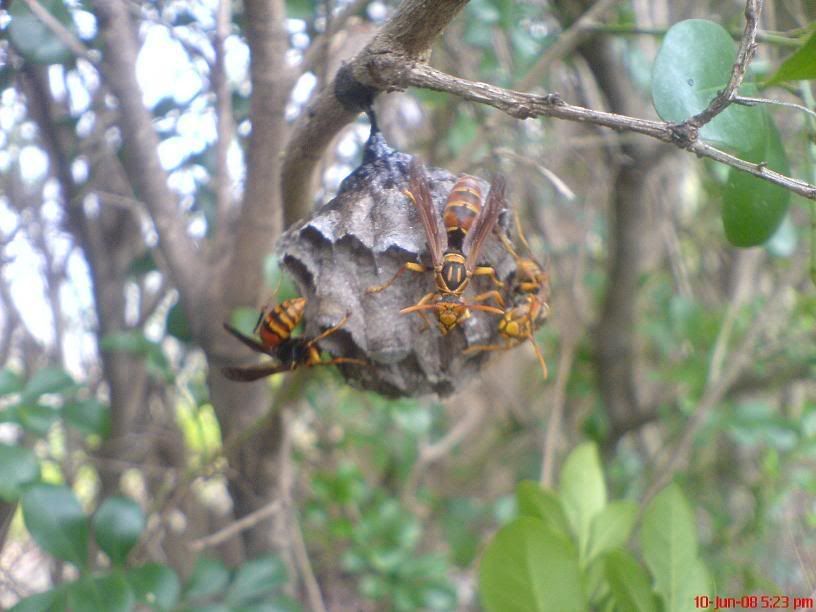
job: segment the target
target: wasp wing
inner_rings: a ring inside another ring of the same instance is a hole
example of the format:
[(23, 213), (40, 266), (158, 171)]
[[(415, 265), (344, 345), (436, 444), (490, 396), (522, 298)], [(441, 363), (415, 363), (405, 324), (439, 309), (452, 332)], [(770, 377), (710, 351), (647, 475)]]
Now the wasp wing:
[(463, 251), (466, 256), (466, 269), (471, 273), (476, 266), (479, 254), (485, 240), (497, 223), (501, 211), (505, 206), (506, 180), (500, 175), (496, 175), (491, 184), (489, 192), (484, 206), (474, 222), (475, 227), (470, 230), (463, 241)]
[(413, 158), (410, 163), (408, 170), (408, 178), (409, 188), (407, 193), (414, 203), (418, 211), (426, 236), (433, 265), (438, 267), (442, 262), (442, 255), (443, 235), (437, 212), (434, 205), (427, 176), (420, 162)]
[(245, 335), (229, 324), (225, 322), (223, 325), (224, 329), (241, 342), (248, 347), (257, 352), (269, 355), (275, 357), (274, 353), (270, 352), (270, 349), (260, 342), (250, 337)]
[(254, 366), (238, 367), (228, 367), (220, 368), (225, 377), (233, 381), (246, 382), (254, 381), (277, 373), (289, 371), (292, 369), (290, 365), (272, 362), (272, 363), (259, 364)]

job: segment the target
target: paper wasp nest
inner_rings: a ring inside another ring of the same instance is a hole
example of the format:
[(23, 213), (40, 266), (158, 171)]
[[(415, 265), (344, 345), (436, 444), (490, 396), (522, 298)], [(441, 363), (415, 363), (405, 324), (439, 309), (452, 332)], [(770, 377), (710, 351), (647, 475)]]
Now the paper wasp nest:
[[(414, 304), (435, 288), (434, 274), (405, 271), (390, 287), (377, 294), (366, 294), (366, 288), (386, 282), (406, 261), (418, 261), (430, 266), (426, 237), (416, 209), (403, 191), (407, 186), (407, 169), (412, 156), (390, 149), (379, 132), (374, 129), (364, 149), (363, 163), (343, 181), (337, 196), (284, 234), (278, 246), (282, 263), (308, 301), (304, 334), (313, 337), (349, 313), (349, 320), (341, 330), (320, 342), (320, 347), (334, 356), (363, 358), (370, 362), (370, 367), (340, 366), (341, 372), (352, 385), (390, 396), (416, 396), (431, 393), (450, 395), (476, 377), (490, 353), (462, 354), (463, 350), (472, 344), (492, 344), (498, 342), (498, 315), (474, 311), (465, 323), (444, 337), (437, 328), (435, 311), (425, 311), (432, 324), (428, 329), (417, 314), (400, 315), (400, 309)], [(495, 235), (490, 235), (485, 243), (477, 262), (492, 265), (503, 281), (511, 275), (514, 262)], [(440, 224), (447, 197), (457, 177), (443, 169), (426, 167)], [(476, 294), (493, 288), (489, 279), (474, 277), (463, 297), (469, 303)], [(496, 228), (505, 232), (509, 215), (503, 213)], [(487, 181), (481, 181), (484, 195), (490, 190)]]

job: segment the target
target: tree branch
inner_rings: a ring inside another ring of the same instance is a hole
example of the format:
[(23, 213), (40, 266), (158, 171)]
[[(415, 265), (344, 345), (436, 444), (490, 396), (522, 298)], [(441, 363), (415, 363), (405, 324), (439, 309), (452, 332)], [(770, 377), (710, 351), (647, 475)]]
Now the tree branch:
[(167, 185), (167, 175), (158, 158), (159, 141), (152, 124), (152, 116), (142, 102), (142, 93), (136, 78), (134, 69), (138, 50), (126, 3), (93, 0), (105, 48), (103, 69), (108, 86), (117, 98), (119, 106), (118, 122), (127, 154), (124, 165), (131, 183), (147, 206), (159, 237), (159, 243), (175, 282), (180, 290), (188, 319), (194, 326), (199, 319), (192, 307), (199, 294), (199, 287), (204, 275), (200, 274), (195, 257), (196, 247), (188, 234), (177, 204), (177, 198)]
[[(336, 94), (338, 84), (342, 86), (342, 76), (338, 75), (317, 96), (298, 120), (288, 145), (281, 176), (284, 201), (286, 205), (284, 224), (288, 226), (306, 215), (311, 208), (312, 178), (317, 165), (326, 148), (336, 134), (363, 110), (364, 100), (359, 104), (341, 103)], [(397, 58), (402, 65), (424, 59), (434, 40), (464, 6), (467, 0), (404, 0), (392, 16), (371, 41), (346, 67), (344, 74), (354, 75), (377, 56), (386, 55)], [(370, 96), (376, 92), (369, 91)]]
[(403, 90), (410, 86), (450, 93), (471, 101), (491, 106), (509, 115), (519, 119), (550, 117), (602, 126), (618, 131), (626, 131), (641, 134), (683, 148), (701, 157), (709, 158), (780, 186), (807, 199), (816, 200), (816, 186), (771, 170), (761, 163), (752, 163), (736, 157), (699, 140), (696, 128), (688, 122), (674, 123), (639, 118), (589, 109), (567, 103), (556, 92), (540, 95), (510, 90), (485, 83), (455, 77), (423, 64), (416, 63), (407, 65), (398, 58), (386, 55), (370, 58), (362, 81), (384, 91)]
[[(247, 0), (245, 4), (247, 40), (251, 51), (250, 72), (252, 87), (250, 118), (252, 128), (247, 159), (246, 180), (241, 213), (232, 237), (233, 252), (224, 277), (224, 286), (216, 290), (227, 298), (227, 307), (254, 302), (262, 283), (260, 262), (280, 233), (282, 220), (280, 186), (280, 162), (286, 135), (285, 113), (286, 103), (293, 81), (291, 72), (285, 68), (284, 58), (288, 45), (287, 33), (284, 28), (285, 8), (283, 0)], [(220, 319), (225, 313), (217, 312), (213, 316)]]

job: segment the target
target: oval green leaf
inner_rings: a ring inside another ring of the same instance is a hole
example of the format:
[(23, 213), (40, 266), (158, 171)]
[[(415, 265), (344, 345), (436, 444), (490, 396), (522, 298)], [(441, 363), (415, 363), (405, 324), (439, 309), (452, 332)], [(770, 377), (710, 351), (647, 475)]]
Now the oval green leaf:
[(702, 595), (708, 592), (705, 570), (697, 557), (697, 536), (693, 514), (679, 487), (673, 484), (666, 488), (654, 498), (645, 511), (641, 533), (641, 546), (646, 564), (654, 577), (656, 591), (663, 598), (666, 612), (688, 610), (695, 595)]
[(588, 563), (601, 554), (615, 548), (624, 546), (631, 534), (636, 520), (638, 509), (637, 505), (632, 502), (621, 500), (608, 503), (593, 519), (591, 524), (589, 546), (586, 561)]
[(236, 606), (249, 603), (256, 598), (272, 593), (286, 582), (287, 575), (285, 565), (277, 555), (269, 555), (245, 562), (237, 570), (226, 597), (226, 603)]
[(607, 500), (607, 493), (597, 449), (593, 443), (585, 443), (576, 447), (568, 456), (563, 466), (560, 477), (560, 492), (565, 513), (579, 544), (580, 558), (584, 560), (587, 554), (592, 519), (603, 509)]
[(204, 557), (198, 557), (193, 573), (185, 590), (186, 599), (195, 599), (208, 597), (223, 590), (229, 582), (230, 576), (229, 572), (221, 561)]
[(801, 47), (790, 56), (784, 60), (775, 74), (768, 80), (767, 84), (772, 84), (784, 81), (811, 80), (816, 78), (816, 32), (813, 32)]
[(88, 521), (76, 497), (71, 489), (62, 485), (39, 483), (28, 488), (21, 498), (23, 517), (26, 527), (39, 546), (54, 556), (82, 568), (86, 566), (88, 554)]
[(95, 538), (100, 547), (108, 556), (115, 565), (123, 565), (130, 551), (137, 542), (145, 526), (145, 517), (139, 505), (134, 501), (128, 498), (120, 496), (106, 498), (98, 509), (93, 519), (93, 525)]
[(123, 576), (117, 573), (100, 576), (83, 576), (75, 582), (66, 587), (70, 612), (98, 612), (103, 610), (107, 612), (129, 612), (133, 609), (134, 597), (129, 585)]
[(8, 611), (10, 612), (63, 612), (66, 608), (66, 594), (64, 588), (56, 588), (51, 590), (33, 595), (21, 600)]
[[(762, 244), (772, 237), (784, 219), (790, 202), (790, 192), (784, 188), (732, 168), (729, 172), (723, 195), (722, 219), (726, 236), (730, 243), (739, 247), (750, 247)], [(757, 153), (743, 154), (744, 159), (757, 163), (765, 163), (767, 167), (783, 174), (790, 175), (790, 166), (778, 130), (769, 120), (768, 139), (767, 144)]]
[(479, 585), (482, 604), (487, 611), (505, 612), (586, 611), (586, 601), (582, 587), (577, 554), (574, 544), (569, 540), (555, 533), (539, 519), (520, 516), (499, 531), (485, 549), (479, 568)]
[[(46, 64), (65, 63), (72, 59), (73, 55), (70, 51), (39, 18), (35, 16), (24, 2), (11, 2), (9, 8), (9, 14), (11, 18), (8, 28), (9, 38), (14, 46), (26, 60), (35, 63)], [(60, 22), (64, 26), (70, 30), (72, 26), (72, 20), (62, 0), (40, 0), (41, 6)]]
[(8, 368), (0, 369), (0, 396), (7, 395), (20, 392), (23, 388), (24, 384), (22, 378), (14, 371)]
[(34, 403), (35, 404), (21, 404), (13, 407), (13, 413), (16, 422), (20, 424), (26, 430), (36, 434), (43, 438), (49, 431), (54, 422), (58, 419), (59, 415), (58, 411), (52, 407)]
[(637, 612), (657, 612), (657, 603), (651, 587), (650, 580), (646, 572), (630, 553), (624, 550), (616, 550), (606, 554), (604, 558), (604, 566), (605, 576), (616, 604), (616, 609)]
[(523, 481), (517, 486), (516, 493), (518, 512), (520, 516), (528, 516), (538, 518), (544, 521), (550, 528), (566, 537), (570, 534), (569, 524), (565, 515), (563, 507), (557, 494), (549, 489), (542, 488), (538, 483), (531, 481)]
[(62, 413), (64, 421), (69, 425), (86, 434), (104, 437), (108, 435), (110, 428), (110, 407), (104, 404), (95, 399), (89, 399), (70, 403), (63, 406)]
[(61, 368), (57, 367), (45, 367), (36, 371), (26, 384), (23, 390), (23, 396), (26, 400), (30, 401), (37, 398), (42, 395), (52, 393), (63, 393), (75, 388), (76, 384), (71, 376)]
[(39, 463), (33, 452), (27, 448), (14, 445), (0, 444), (0, 499), (10, 502), (14, 501), (21, 495), (23, 486), (39, 479), (40, 472)]
[(139, 602), (147, 605), (154, 609), (163, 610), (170, 610), (177, 604), (181, 590), (180, 581), (175, 571), (168, 566), (157, 563), (150, 563), (127, 571), (126, 577), (136, 598)]
[[(708, 20), (693, 19), (677, 23), (668, 30), (653, 65), (652, 88), (653, 103), (658, 114), (664, 121), (681, 122), (703, 111), (717, 94), (728, 82), (736, 56), (735, 42), (722, 26)], [(764, 114), (760, 108), (732, 105), (700, 129), (700, 137), (716, 145), (740, 152), (756, 150), (766, 140)]]

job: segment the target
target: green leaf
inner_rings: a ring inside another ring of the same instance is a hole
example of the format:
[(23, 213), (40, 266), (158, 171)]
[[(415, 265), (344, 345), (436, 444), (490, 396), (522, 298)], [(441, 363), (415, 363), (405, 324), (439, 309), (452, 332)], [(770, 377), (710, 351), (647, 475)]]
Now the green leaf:
[(97, 576), (83, 576), (66, 587), (69, 606), (72, 612), (98, 612), (102, 610), (106, 612), (130, 612), (134, 604), (134, 596), (129, 585), (123, 576), (117, 572), (112, 574)]
[(575, 448), (567, 458), (563, 466), (560, 479), (561, 497), (565, 513), (578, 540), (581, 559), (586, 559), (592, 520), (606, 505), (607, 493), (597, 449), (593, 443), (585, 443)]
[(46, 435), (55, 421), (59, 418), (59, 413), (55, 408), (38, 404), (20, 404), (12, 408), (15, 422), (19, 423), (23, 428), (42, 437)]
[(592, 520), (587, 558), (586, 563), (590, 562), (596, 557), (603, 553), (625, 545), (631, 534), (636, 520), (638, 509), (637, 505), (628, 501), (614, 501), (603, 508)]
[(70, 562), (81, 568), (86, 567), (88, 554), (88, 524), (87, 519), (73, 491), (67, 486), (38, 483), (28, 488), (21, 498), (23, 517), (26, 527), (39, 546), (57, 558)]
[(27, 597), (21, 600), (8, 611), (10, 612), (61, 612), (66, 610), (66, 596), (64, 588), (55, 588), (50, 590)]
[(630, 553), (624, 550), (615, 550), (606, 554), (604, 558), (605, 575), (615, 602), (617, 609), (635, 612), (657, 612), (657, 606), (648, 575)]
[[(775, 185), (744, 172), (731, 168), (723, 194), (722, 218), (727, 239), (735, 246), (748, 247), (759, 245), (770, 239), (785, 218), (790, 199), (790, 192), (782, 187)], [(769, 121), (768, 138), (766, 145), (757, 152), (744, 153), (742, 158), (755, 163), (765, 163), (767, 167), (783, 174), (790, 175), (790, 167), (778, 131), (773, 123)]]
[(166, 329), (168, 334), (185, 343), (192, 342), (192, 332), (188, 321), (180, 302), (176, 302), (168, 311), (166, 318)]
[(229, 572), (221, 561), (204, 557), (198, 557), (196, 564), (185, 591), (186, 599), (204, 598), (222, 591), (228, 583), (230, 578)]
[(62, 415), (65, 422), (76, 429), (86, 434), (104, 437), (108, 435), (110, 428), (110, 407), (93, 398), (69, 403), (63, 406), (62, 411)]
[(28, 448), (0, 443), (0, 498), (8, 502), (13, 502), (21, 495), (23, 486), (39, 479), (40, 472), (39, 463), (33, 452)]
[[(732, 67), (736, 58), (735, 42), (722, 26), (707, 20), (693, 19), (677, 23), (668, 30), (653, 65), (652, 88), (653, 103), (658, 114), (664, 121), (681, 122), (704, 110), (719, 91), (725, 87), (729, 80)], [(700, 129), (700, 137), (716, 145), (742, 152), (757, 150), (766, 139), (764, 113), (760, 108), (737, 105), (732, 105)]]
[(313, 0), (286, 0), (286, 18), (307, 20), (315, 15), (315, 8)]
[(103, 337), (100, 343), (100, 347), (105, 351), (118, 352), (116, 351), (138, 354), (147, 354), (151, 342), (145, 337), (142, 331), (134, 329), (133, 330), (114, 332), (108, 334)]
[(570, 529), (561, 501), (556, 493), (548, 489), (543, 488), (533, 481), (523, 481), (517, 486), (516, 493), (518, 512), (520, 516), (529, 516), (541, 519), (554, 531), (568, 537), (570, 533)]
[(23, 388), (24, 385), (23, 380), (16, 372), (8, 368), (3, 368), (0, 372), (0, 396), (8, 395), (20, 392)]
[[(73, 54), (43, 22), (31, 12), (25, 2), (12, 2), (9, 7), (9, 13), (11, 20), (8, 27), (9, 39), (15, 47), (27, 61), (35, 63), (46, 64), (65, 63), (73, 58)], [(40, 4), (67, 29), (72, 29), (72, 20), (62, 0), (40, 0)]]
[(488, 612), (582, 611), (586, 609), (586, 601), (582, 588), (577, 553), (571, 541), (555, 533), (541, 520), (530, 517), (520, 517), (503, 527), (486, 547), (479, 569), (479, 584), (482, 604)]
[(641, 546), (646, 564), (654, 576), (656, 592), (663, 598), (666, 612), (684, 611), (690, 609), (695, 595), (707, 594), (705, 571), (697, 558), (697, 537), (693, 515), (679, 487), (673, 484), (666, 488), (654, 498), (645, 511), (641, 533)]
[(789, 57), (784, 60), (777, 71), (767, 82), (768, 85), (784, 81), (809, 80), (816, 79), (816, 32), (813, 32), (803, 45)]
[(176, 606), (180, 595), (181, 587), (179, 579), (175, 571), (170, 567), (157, 563), (149, 563), (142, 566), (129, 570), (125, 576), (136, 598), (140, 602), (148, 605), (155, 609), (168, 610)]
[(236, 606), (248, 603), (260, 596), (266, 595), (276, 590), (285, 583), (287, 578), (285, 565), (277, 555), (270, 554), (266, 556), (243, 563), (237, 570), (226, 597), (226, 603)]
[(130, 551), (137, 542), (145, 526), (145, 517), (139, 505), (131, 499), (119, 496), (106, 498), (98, 509), (93, 519), (93, 525), (95, 538), (100, 547), (108, 556), (115, 565), (123, 565)]
[(25, 401), (30, 401), (37, 398), (42, 395), (53, 393), (61, 393), (75, 388), (76, 384), (71, 376), (61, 368), (57, 367), (45, 367), (36, 371), (26, 384), (22, 392)]

